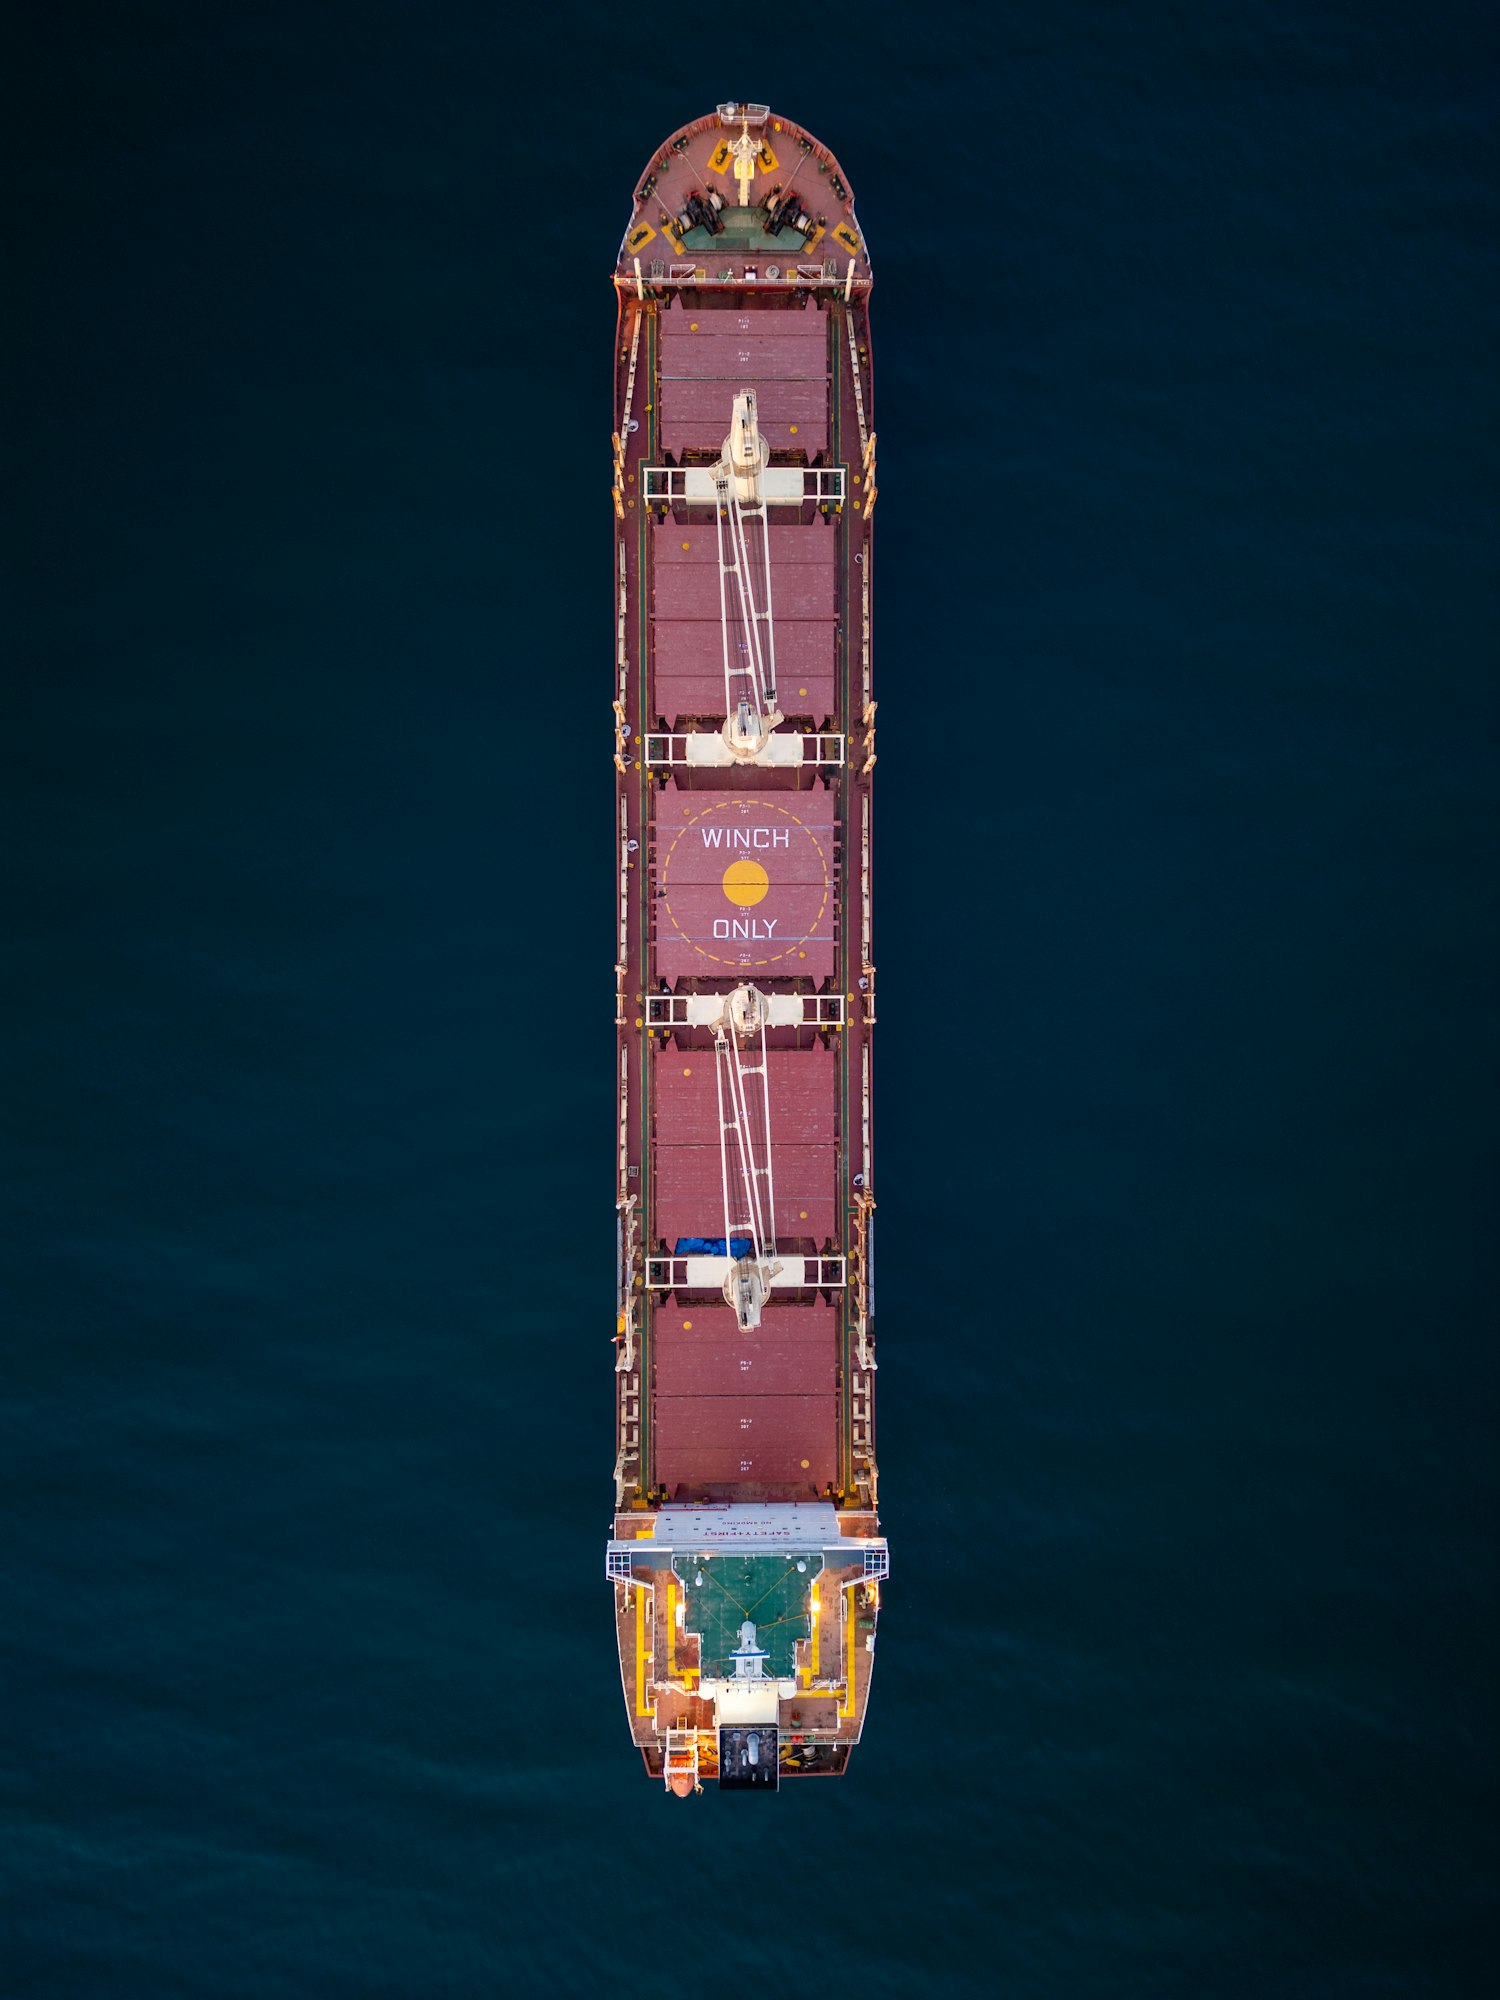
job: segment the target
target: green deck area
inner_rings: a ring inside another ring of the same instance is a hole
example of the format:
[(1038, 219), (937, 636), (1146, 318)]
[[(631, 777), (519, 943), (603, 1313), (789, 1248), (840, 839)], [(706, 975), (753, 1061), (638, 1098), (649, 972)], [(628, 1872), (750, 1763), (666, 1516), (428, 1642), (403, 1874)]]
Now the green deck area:
[(799, 254), (805, 241), (802, 233), (786, 228), (773, 237), (764, 233), (765, 211), (758, 206), (744, 210), (728, 205), (721, 213), (723, 232), (715, 236), (703, 227), (691, 228), (682, 239), (685, 248), (700, 253), (716, 250), (758, 253), (765, 256)]
[(736, 1670), (732, 1655), (738, 1643), (740, 1626), (748, 1619), (755, 1624), (758, 1645), (768, 1653), (762, 1669), (766, 1678), (793, 1678), (795, 1670), (795, 1644), (809, 1637), (809, 1593), (823, 1567), (823, 1557), (814, 1550), (764, 1555), (725, 1554), (698, 1557), (678, 1555), (672, 1565), (685, 1590), (685, 1631), (701, 1635), (701, 1674), (706, 1678), (733, 1678)]

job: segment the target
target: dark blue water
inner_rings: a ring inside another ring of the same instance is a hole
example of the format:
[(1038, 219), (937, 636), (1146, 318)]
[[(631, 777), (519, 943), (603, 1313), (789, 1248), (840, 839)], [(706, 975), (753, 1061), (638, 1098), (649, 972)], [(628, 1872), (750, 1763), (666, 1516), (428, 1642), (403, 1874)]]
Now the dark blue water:
[[(0, 1992), (10, 1996), (474, 1996), (838, 1989), (902, 1997), (1477, 1995), (1497, 1948), (1496, 1160), (1497, 76), (1494, 18), (1477, 5), (914, 10), (734, 18), (559, 4), (518, 28), (497, 7), (52, 5), (11, 14), (6, 223), (6, 819)], [(882, 1471), (894, 1561), (869, 1735), (845, 1784), (680, 1806), (646, 1784), (627, 1745), (602, 1567), (611, 1460), (610, 265), (639, 165), (673, 126), (724, 96), (763, 96), (824, 134), (850, 169), (878, 264)]]

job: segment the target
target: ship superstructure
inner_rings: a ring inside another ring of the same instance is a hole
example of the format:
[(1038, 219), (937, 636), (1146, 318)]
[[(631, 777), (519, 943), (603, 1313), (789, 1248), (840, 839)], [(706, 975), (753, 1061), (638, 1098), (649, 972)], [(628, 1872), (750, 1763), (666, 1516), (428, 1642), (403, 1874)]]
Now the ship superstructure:
[(627, 1718), (648, 1770), (681, 1796), (714, 1779), (724, 1788), (773, 1789), (786, 1776), (842, 1774), (864, 1724), (887, 1547), (878, 1529), (874, 1439), (871, 861), (875, 710), (871, 678), (872, 517), (877, 488), (868, 320), (871, 268), (840, 162), (811, 134), (762, 105), (726, 103), (672, 135), (642, 173), (614, 276), (619, 303), (614, 450), (617, 836), (618, 1255), (616, 1512), (608, 1553)]

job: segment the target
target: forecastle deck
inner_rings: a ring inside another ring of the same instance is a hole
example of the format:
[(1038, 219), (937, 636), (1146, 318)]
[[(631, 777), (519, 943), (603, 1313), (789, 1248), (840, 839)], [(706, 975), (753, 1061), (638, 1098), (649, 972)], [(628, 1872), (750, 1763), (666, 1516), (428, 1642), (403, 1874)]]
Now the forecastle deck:
[(683, 1795), (711, 1776), (724, 1787), (772, 1789), (782, 1776), (841, 1773), (864, 1722), (886, 1550), (876, 1520), (871, 1263), (874, 1194), (870, 1071), (876, 995), (869, 906), (875, 716), (870, 647), (875, 447), (868, 319), (870, 267), (840, 164), (809, 134), (761, 106), (728, 105), (674, 134), (643, 173), (615, 272), (619, 309), (614, 447), (617, 837), (618, 1232), (616, 1517), (608, 1555), (627, 1714), (648, 1769)]

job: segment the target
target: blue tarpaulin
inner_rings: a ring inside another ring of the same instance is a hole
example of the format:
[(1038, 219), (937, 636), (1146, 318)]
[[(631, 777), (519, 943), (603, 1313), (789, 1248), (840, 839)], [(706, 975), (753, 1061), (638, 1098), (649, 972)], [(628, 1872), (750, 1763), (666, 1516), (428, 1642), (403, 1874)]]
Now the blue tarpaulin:
[(747, 1237), (734, 1237), (729, 1239), (729, 1248), (726, 1254), (725, 1239), (685, 1238), (677, 1239), (674, 1254), (678, 1256), (713, 1256), (722, 1257), (727, 1254), (736, 1259), (748, 1256), (753, 1248), (752, 1239)]

